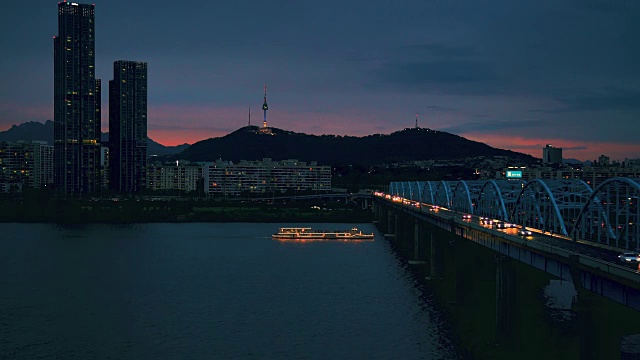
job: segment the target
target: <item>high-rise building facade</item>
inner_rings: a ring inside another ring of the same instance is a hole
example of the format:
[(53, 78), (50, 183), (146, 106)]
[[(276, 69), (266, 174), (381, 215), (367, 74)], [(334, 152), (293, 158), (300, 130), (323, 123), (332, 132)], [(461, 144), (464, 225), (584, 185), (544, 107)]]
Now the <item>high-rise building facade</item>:
[(562, 148), (557, 148), (549, 144), (547, 144), (543, 150), (543, 163), (548, 164), (561, 164), (563, 163), (562, 156)]
[(147, 62), (117, 61), (114, 64), (114, 78), (109, 83), (109, 171), (110, 177), (109, 182), (111, 189), (121, 192), (138, 192), (146, 188), (147, 142)]
[(55, 188), (66, 193), (91, 193), (99, 190), (100, 182), (99, 173), (101, 124), (100, 113), (100, 82), (95, 77), (95, 6), (68, 2), (58, 2), (58, 35), (54, 37), (54, 179)]

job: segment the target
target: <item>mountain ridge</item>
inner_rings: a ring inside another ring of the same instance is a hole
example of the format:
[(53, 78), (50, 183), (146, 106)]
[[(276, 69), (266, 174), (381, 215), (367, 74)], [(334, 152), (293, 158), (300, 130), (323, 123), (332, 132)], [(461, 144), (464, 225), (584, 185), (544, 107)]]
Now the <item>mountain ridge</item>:
[[(265, 158), (271, 158), (275, 160), (294, 159), (310, 162), (315, 161), (321, 164), (343, 164), (376, 165), (417, 161), (440, 160), (457, 160), (466, 158), (503, 156), (520, 163), (532, 163), (540, 160), (530, 155), (497, 148), (450, 133), (424, 128), (408, 128), (388, 134), (374, 134), (360, 137), (335, 135), (313, 135), (274, 128), (270, 128), (270, 133), (262, 133), (258, 126), (245, 126), (224, 136), (202, 140), (190, 145), (186, 144), (172, 147), (162, 145), (148, 138), (148, 155), (158, 155), (158, 160), (212, 161), (216, 159), (237, 162), (244, 160), (261, 160)], [(0, 133), (0, 141), (37, 140), (53, 143), (53, 121), (48, 120), (44, 123), (29, 122), (13, 126), (9, 129)], [(102, 133), (101, 141), (108, 141), (108, 133)]]
[(452, 160), (482, 156), (492, 157), (497, 156), (504, 156), (523, 163), (532, 163), (539, 160), (529, 155), (507, 150), (493, 148), (488, 145), (467, 139), (457, 135), (425, 128), (407, 128), (387, 135), (375, 134), (362, 137), (333, 135), (310, 135), (271, 127), (271, 134), (260, 133), (258, 126), (245, 126), (225, 136), (203, 140), (195, 143), (181, 153), (167, 156), (167, 160), (211, 161), (219, 158), (229, 161), (272, 159), (276, 160), (295, 159), (302, 161), (316, 161), (321, 164), (334, 164), (347, 163), (363, 165), (374, 165), (413, 161), (440, 160)]
[[(12, 125), (12, 127), (4, 131), (0, 131), (0, 141), (45, 141), (52, 146), (54, 142), (54, 121), (48, 120), (43, 123), (32, 121), (23, 123), (18, 125)], [(185, 144), (174, 146), (165, 146), (147, 137), (147, 150), (149, 155), (156, 155), (160, 156), (169, 155), (181, 152), (190, 145), (185, 143)], [(108, 141), (108, 132), (101, 134), (101, 141)]]

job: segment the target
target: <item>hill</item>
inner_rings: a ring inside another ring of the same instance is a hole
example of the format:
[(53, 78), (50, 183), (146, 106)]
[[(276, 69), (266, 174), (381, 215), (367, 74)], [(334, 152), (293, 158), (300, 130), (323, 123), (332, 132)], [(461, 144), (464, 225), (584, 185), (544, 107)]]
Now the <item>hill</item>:
[(219, 158), (235, 162), (242, 160), (260, 160), (264, 158), (271, 158), (275, 160), (296, 159), (303, 161), (317, 161), (321, 164), (349, 164), (370, 165), (423, 160), (451, 160), (482, 156), (489, 157), (504, 156), (523, 163), (531, 163), (537, 160), (530, 155), (499, 149), (449, 133), (422, 128), (409, 128), (386, 135), (378, 134), (361, 137), (326, 135), (311, 135), (272, 128), (273, 135), (256, 133), (256, 126), (242, 128), (223, 137), (207, 139), (193, 144), (183, 152), (167, 157), (168, 160), (212, 161)]
[[(52, 146), (54, 142), (53, 136), (54, 132), (54, 122), (48, 119), (45, 123), (33, 122), (28, 122), (18, 125), (14, 125), (9, 129), (5, 131), (0, 131), (0, 141), (8, 141), (12, 142), (21, 140), (26, 141), (45, 141)], [(157, 155), (161, 156), (179, 153), (189, 147), (189, 144), (185, 144), (176, 146), (164, 146), (147, 137), (147, 150), (149, 155)], [(108, 141), (108, 133), (101, 133), (101, 141), (105, 142)]]

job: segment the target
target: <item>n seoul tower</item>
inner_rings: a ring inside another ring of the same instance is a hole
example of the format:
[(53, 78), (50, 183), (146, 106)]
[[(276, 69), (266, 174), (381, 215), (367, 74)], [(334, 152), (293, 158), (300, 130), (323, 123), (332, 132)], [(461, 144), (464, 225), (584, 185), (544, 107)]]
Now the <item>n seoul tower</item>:
[(264, 88), (264, 102), (262, 106), (263, 112), (264, 110), (263, 128), (267, 128), (267, 112), (268, 108), (266, 90), (267, 88), (265, 83)]

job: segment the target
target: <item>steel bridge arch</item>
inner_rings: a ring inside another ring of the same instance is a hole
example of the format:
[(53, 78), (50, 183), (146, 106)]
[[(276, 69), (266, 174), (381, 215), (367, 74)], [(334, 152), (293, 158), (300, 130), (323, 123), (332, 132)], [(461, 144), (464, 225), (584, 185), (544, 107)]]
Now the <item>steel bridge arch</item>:
[(422, 200), (423, 195), (422, 195), (424, 183), (423, 181), (413, 181), (409, 184), (411, 184), (411, 200), (421, 202)]
[(436, 190), (434, 185), (432, 181), (426, 181), (424, 182), (423, 191), (423, 198), (419, 201), (424, 202), (430, 204), (435, 204), (435, 192)]
[(398, 187), (397, 182), (393, 181), (389, 183), (389, 195), (394, 196), (398, 193)]
[(403, 198), (411, 200), (411, 198), (412, 200), (414, 195), (413, 192), (414, 190), (413, 183), (412, 181), (405, 181), (407, 182), (403, 182), (405, 190)]
[(476, 214), (477, 201), (481, 190), (486, 181), (478, 180), (459, 180), (453, 189), (453, 195), (451, 200), (452, 208), (453, 210), (472, 214)]
[(454, 181), (438, 181), (434, 198), (434, 204), (440, 206), (447, 208), (451, 208), (452, 194), (452, 187), (458, 182)]
[(572, 237), (605, 245), (636, 251), (640, 250), (640, 228), (638, 223), (640, 219), (640, 207), (638, 203), (640, 196), (640, 179), (616, 177), (608, 179), (598, 186), (584, 205), (579, 215), (575, 226), (571, 234)]
[(400, 191), (400, 182), (391, 182), (389, 191), (390, 195), (395, 196), (401, 196)]
[(411, 191), (410, 182), (408, 181), (403, 181), (402, 183), (401, 181), (401, 186), (402, 190), (401, 197), (405, 199), (409, 199), (411, 195)]
[(488, 180), (484, 185), (480, 191), (476, 211), (476, 215), (511, 222), (511, 215), (522, 190), (525, 184), (524, 180)]
[(513, 210), (512, 221), (526, 226), (530, 226), (545, 231), (551, 231), (568, 236), (573, 227), (582, 206), (593, 191), (584, 181), (575, 179), (549, 180), (533, 179), (525, 184)]

